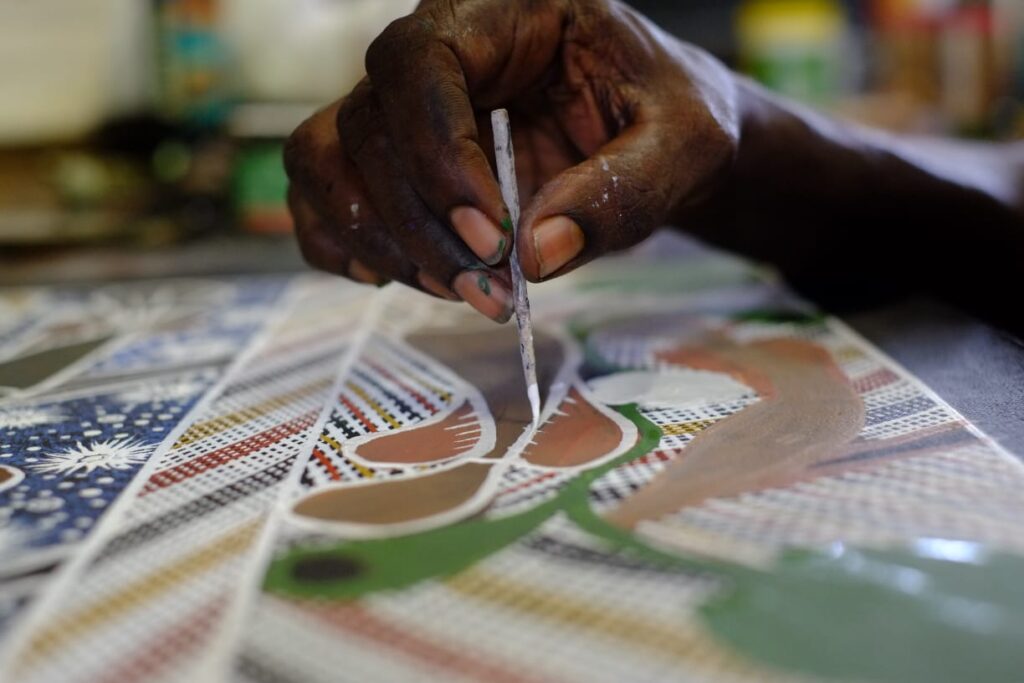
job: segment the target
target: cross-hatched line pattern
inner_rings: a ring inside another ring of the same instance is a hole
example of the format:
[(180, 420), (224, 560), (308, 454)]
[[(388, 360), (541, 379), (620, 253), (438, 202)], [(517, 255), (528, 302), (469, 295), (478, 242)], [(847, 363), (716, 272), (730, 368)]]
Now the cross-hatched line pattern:
[[(326, 332), (335, 326), (321, 299), (299, 287), (290, 311), (246, 367), (242, 367), (152, 469), (148, 479), (73, 581), (64, 584), (67, 595), (52, 604), (45, 624), (27, 636), (15, 662), (21, 681), (135, 680), (140, 671), (149, 680), (190, 680), (211, 656), (202, 646), (214, 639), (237, 592), (237, 578), (252, 556), (255, 541), (323, 404), (347, 344), (346, 336), (335, 336), (326, 348), (313, 333), (307, 348), (294, 344), (293, 326), (301, 320), (309, 333)], [(332, 292), (339, 314), (351, 313), (355, 288), (339, 286)], [(156, 647), (143, 653), (133, 646), (141, 642), (164, 643), (172, 638), (182, 647)], [(323, 315), (312, 317), (304, 314), (315, 304)]]
[[(167, 437), (221, 377), (230, 359), (242, 352), (261, 329), (284, 289), (282, 280), (243, 281), (179, 281), (150, 285), (114, 285), (97, 294), (56, 290), (46, 297), (56, 308), (21, 333), (28, 336), (28, 351), (67, 344), (67, 336), (111, 335), (111, 342), (0, 404), (0, 463), (23, 477), (16, 487), (0, 490), (0, 558), (7, 569), (3, 583), (29, 576), (42, 577), (78, 548)], [(0, 619), (8, 623), (31, 602), (32, 595), (18, 590), (18, 599), (0, 606)], [(216, 338), (217, 354), (208, 354), (211, 339)]]

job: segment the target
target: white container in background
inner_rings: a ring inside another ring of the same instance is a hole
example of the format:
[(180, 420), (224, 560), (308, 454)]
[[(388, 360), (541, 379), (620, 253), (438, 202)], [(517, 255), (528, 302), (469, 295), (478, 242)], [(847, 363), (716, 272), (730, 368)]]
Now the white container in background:
[[(89, 133), (111, 116), (137, 111), (154, 103), (154, 76), (151, 3), (147, 0), (0, 0), (0, 146), (44, 144), (72, 140)], [(389, 22), (414, 10), (417, 0), (222, 0), (220, 21), (232, 58), (232, 75), (237, 96), (242, 100), (326, 103), (346, 93), (363, 75), (364, 53), (370, 42)]]
[(327, 103), (347, 93), (364, 74), (364, 54), (372, 39), (391, 21), (415, 9), (416, 0), (223, 0), (221, 19), (224, 38), (232, 55), (238, 96), (244, 100), (293, 101)]
[(146, 32), (150, 5), (143, 0), (5, 0), (0, 3), (0, 145), (37, 144), (73, 139), (90, 131), (111, 115), (132, 111), (145, 105), (151, 94), (151, 61)]

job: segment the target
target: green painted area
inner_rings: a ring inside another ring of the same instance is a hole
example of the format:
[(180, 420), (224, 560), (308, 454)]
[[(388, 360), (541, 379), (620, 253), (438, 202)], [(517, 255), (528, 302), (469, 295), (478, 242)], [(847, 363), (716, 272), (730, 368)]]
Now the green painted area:
[(110, 336), (60, 346), (25, 355), (0, 364), (0, 387), (12, 387), (18, 389), (27, 389), (41, 382), (72, 365), (110, 341)]
[[(302, 598), (354, 599), (377, 591), (400, 589), (426, 579), (453, 575), (531, 532), (557, 513), (564, 512), (590, 530), (595, 530), (617, 546), (636, 547), (636, 541), (610, 527), (592, 513), (588, 501), (589, 487), (593, 481), (620, 464), (640, 457), (656, 447), (661, 437), (660, 429), (642, 416), (636, 406), (622, 406), (618, 411), (637, 426), (640, 436), (637, 444), (622, 456), (578, 476), (562, 489), (554, 499), (524, 513), (498, 520), (474, 519), (422, 533), (397, 538), (347, 542), (328, 547), (296, 548), (273, 561), (265, 578), (265, 589), (282, 594)], [(652, 559), (661, 558), (660, 554), (649, 554)]]
[(501, 222), (501, 226), (503, 230), (507, 233), (511, 234), (513, 231), (513, 225), (510, 216), (507, 215), (502, 218)]
[(821, 677), (896, 683), (1024, 680), (1024, 558), (989, 554), (977, 546), (959, 542), (921, 540), (910, 550), (861, 550), (845, 548), (830, 554), (803, 551), (786, 553), (770, 571), (727, 570), (727, 587), (701, 609), (703, 618), (716, 635), (744, 655), (774, 667)]
[[(397, 538), (350, 542), (327, 548), (306, 549), (299, 548), (272, 562), (265, 580), (265, 587), (270, 591), (301, 598), (355, 599), (378, 591), (400, 589), (430, 578), (451, 575), (497, 551), (534, 529), (555, 512), (550, 503), (523, 514), (497, 521), (471, 520), (428, 532)], [(359, 568), (354, 572), (339, 572), (338, 577), (325, 573), (320, 580), (309, 580), (302, 568), (311, 563), (324, 563), (329, 560)]]

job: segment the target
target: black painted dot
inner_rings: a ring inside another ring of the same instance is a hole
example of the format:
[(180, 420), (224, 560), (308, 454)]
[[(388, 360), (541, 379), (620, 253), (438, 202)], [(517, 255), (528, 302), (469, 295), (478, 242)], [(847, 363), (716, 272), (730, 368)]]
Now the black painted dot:
[(292, 577), (298, 581), (321, 582), (351, 579), (357, 577), (364, 572), (362, 564), (352, 558), (334, 555), (320, 555), (302, 558), (295, 563), (292, 569)]

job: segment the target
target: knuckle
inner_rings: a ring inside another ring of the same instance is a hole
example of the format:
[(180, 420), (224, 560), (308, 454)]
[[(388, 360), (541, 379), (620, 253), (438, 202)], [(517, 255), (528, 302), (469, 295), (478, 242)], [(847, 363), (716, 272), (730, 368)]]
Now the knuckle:
[(365, 117), (363, 114), (364, 108), (357, 102), (355, 98), (350, 97), (343, 102), (338, 111), (336, 118), (336, 127), (340, 138), (345, 142), (362, 130), (365, 126)]
[(374, 120), (372, 108), (368, 103), (360, 102), (351, 99), (346, 101), (339, 110), (336, 121), (337, 132), (344, 152), (351, 158), (356, 158), (366, 151), (381, 154), (387, 146), (387, 141), (382, 132), (379, 120)]
[(395, 235), (410, 248), (410, 256), (416, 256), (420, 252), (429, 248), (429, 243), (424, 244), (435, 225), (433, 220), (421, 215), (410, 215), (395, 226)]
[(387, 73), (394, 64), (402, 59), (402, 55), (408, 54), (411, 47), (426, 37), (428, 32), (422, 21), (413, 15), (409, 15), (398, 19), (389, 24), (371, 43), (366, 53), (365, 66), (368, 74), (379, 77)]
[(413, 171), (418, 177), (436, 187), (457, 183), (456, 179), (469, 170), (486, 166), (487, 162), (476, 142), (464, 137), (456, 137), (449, 139), (436, 140), (429, 144), (410, 144), (406, 145), (408, 158), (411, 162)]
[(314, 133), (312, 119), (308, 119), (292, 132), (286, 141), (283, 153), (283, 162), (287, 176), (294, 182), (300, 182), (305, 177), (309, 159), (316, 145), (316, 137)]
[(481, 151), (479, 145), (473, 140), (463, 137), (459, 137), (452, 141), (451, 146), (451, 156), (457, 168), (469, 168), (481, 161)]
[(382, 161), (393, 156), (393, 149), (387, 136), (383, 133), (378, 131), (370, 134), (355, 141), (347, 149), (348, 156), (365, 172), (369, 169), (381, 169)]
[(606, 250), (612, 251), (631, 246), (651, 233), (665, 217), (673, 184), (669, 178), (651, 174), (647, 169), (628, 167), (617, 169), (614, 184), (593, 202), (594, 213), (606, 229), (601, 231), (600, 241)]
[(305, 263), (314, 268), (326, 270), (323, 266), (323, 261), (320, 257), (320, 254), (313, 241), (307, 233), (299, 232), (296, 236), (300, 253)]
[(314, 268), (326, 272), (336, 274), (343, 274), (347, 266), (348, 258), (346, 254), (338, 249), (325, 246), (322, 236), (315, 234), (312, 230), (297, 236), (300, 253), (305, 263)]

